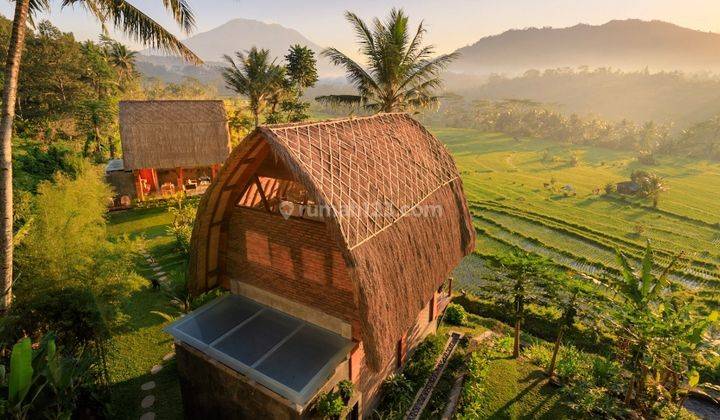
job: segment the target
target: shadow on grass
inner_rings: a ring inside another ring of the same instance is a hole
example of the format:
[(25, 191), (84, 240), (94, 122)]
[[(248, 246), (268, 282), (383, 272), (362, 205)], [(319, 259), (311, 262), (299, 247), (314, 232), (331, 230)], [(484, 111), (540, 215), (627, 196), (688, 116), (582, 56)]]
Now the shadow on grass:
[[(111, 390), (112, 394), (111, 401), (111, 418), (116, 419), (137, 419), (146, 412), (153, 411), (158, 419), (183, 419), (182, 401), (176, 364), (175, 359), (163, 363), (163, 369), (155, 375), (148, 373), (112, 385)], [(146, 410), (141, 407), (142, 398), (152, 394), (155, 398), (154, 405)], [(155, 382), (155, 388), (147, 391), (142, 391), (141, 386), (150, 381)]]

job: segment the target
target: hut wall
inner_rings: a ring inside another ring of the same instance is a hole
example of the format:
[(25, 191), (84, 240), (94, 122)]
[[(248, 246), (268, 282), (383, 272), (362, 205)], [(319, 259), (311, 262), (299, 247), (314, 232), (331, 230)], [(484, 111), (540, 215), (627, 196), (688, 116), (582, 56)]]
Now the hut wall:
[(112, 171), (114, 172), (107, 173), (105, 177), (107, 183), (112, 186), (116, 196), (121, 196), (126, 195), (132, 198), (136, 198), (135, 181), (132, 172), (126, 171)]
[[(378, 402), (380, 397), (379, 393), (382, 384), (387, 377), (398, 369), (397, 352), (390, 358), (383, 368), (378, 371), (374, 370), (365, 355), (364, 349), (361, 344), (359, 351), (360, 366), (359, 375), (353, 378), (358, 390), (362, 391), (362, 412), (368, 414), (372, 413)], [(429, 301), (417, 316), (415, 324), (409, 329), (405, 338), (405, 353), (403, 357), (405, 361), (419, 343), (430, 334), (435, 332), (437, 328), (437, 314), (431, 321), (429, 315), (431, 302)], [(395, 337), (395, 343), (399, 342), (402, 337)]]
[(292, 404), (270, 391), (248, 382), (243, 376), (219, 362), (211, 360), (196, 350), (182, 343), (175, 343), (185, 419), (211, 419), (234, 418), (291, 420), (307, 418)]
[(239, 207), (233, 210), (228, 223), (227, 246), (220, 258), (226, 259), (224, 276), (234, 281), (239, 281), (322, 311), (347, 322), (357, 320), (358, 315), (353, 296), (353, 285), (339, 249), (328, 233), (324, 223), (291, 217), (286, 220), (279, 214), (272, 214), (262, 210)]

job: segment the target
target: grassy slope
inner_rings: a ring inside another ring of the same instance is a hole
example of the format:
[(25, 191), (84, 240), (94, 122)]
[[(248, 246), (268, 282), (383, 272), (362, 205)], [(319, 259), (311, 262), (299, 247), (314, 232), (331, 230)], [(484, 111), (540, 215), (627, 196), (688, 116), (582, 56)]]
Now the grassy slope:
[[(650, 239), (656, 247), (669, 253), (686, 250), (691, 259), (712, 265), (720, 265), (720, 201), (716, 198), (720, 182), (720, 164), (694, 161), (677, 158), (660, 160), (659, 165), (647, 167), (641, 165), (626, 152), (587, 147), (561, 145), (557, 143), (535, 140), (516, 140), (500, 134), (484, 133), (474, 129), (443, 129), (432, 130), (451, 149), (462, 175), (466, 194), (471, 202), (486, 203), (499, 211), (480, 210), (483, 220), (477, 220), (475, 225), (492, 233), (499, 230), (514, 234), (515, 239), (536, 238), (555, 249), (589, 260), (612, 264), (612, 248), (621, 245), (636, 249), (642, 248), (646, 239)], [(593, 190), (606, 184), (628, 179), (631, 172), (637, 169), (645, 169), (659, 173), (666, 179), (671, 189), (661, 196), (659, 210), (651, 209), (647, 201), (635, 199), (625, 201), (593, 194)], [(482, 253), (494, 253), (507, 249), (507, 245), (491, 237), (480, 235), (477, 249)], [(569, 198), (543, 188), (554, 177), (560, 185), (572, 184), (578, 195)], [(547, 151), (558, 158), (558, 162), (546, 163), (541, 159)], [(580, 165), (572, 166), (568, 162), (572, 153), (579, 157)], [(508, 214), (509, 210), (536, 220), (531, 222)], [(558, 223), (541, 220), (543, 216), (555, 218)], [(639, 236), (635, 230), (639, 224), (645, 228)], [(717, 275), (717, 270), (711, 267), (710, 272)]]
[(547, 379), (540, 368), (524, 361), (510, 358), (498, 358), (491, 361), (489, 367), (489, 373), (485, 387), (485, 409), (482, 418), (493, 419), (553, 419), (570, 418), (570, 414), (561, 404), (561, 398), (555, 387), (547, 384)]
[[(116, 418), (137, 419), (142, 413), (140, 402), (144, 396), (150, 394), (155, 395), (156, 401), (152, 409), (160, 419), (182, 419), (182, 406), (178, 381), (174, 361), (169, 363), (156, 375), (150, 375), (149, 371), (152, 366), (161, 362), (163, 356), (172, 351), (172, 339), (161, 330), (166, 323), (162, 318), (149, 311), (161, 311), (167, 313), (174, 313), (172, 309), (167, 305), (168, 299), (163, 293), (149, 287), (149, 280), (140, 285), (127, 285), (135, 289), (129, 299), (123, 303), (123, 308), (127, 316), (122, 329), (115, 332), (113, 339), (114, 350), (110, 362), (111, 378), (113, 382), (112, 391), (112, 407)], [(168, 213), (163, 209), (148, 209), (114, 213), (110, 215), (109, 234), (113, 236), (125, 234), (145, 237), (147, 250), (156, 258), (161, 265), (175, 268), (166, 271), (173, 282), (179, 281), (182, 270), (178, 264), (179, 259), (172, 250), (172, 239), (166, 233), (166, 226), (169, 222)], [(149, 278), (151, 271), (144, 261), (138, 261), (137, 271), (144, 277)], [(148, 392), (139, 390), (141, 385), (153, 379), (158, 386), (153, 390)]]

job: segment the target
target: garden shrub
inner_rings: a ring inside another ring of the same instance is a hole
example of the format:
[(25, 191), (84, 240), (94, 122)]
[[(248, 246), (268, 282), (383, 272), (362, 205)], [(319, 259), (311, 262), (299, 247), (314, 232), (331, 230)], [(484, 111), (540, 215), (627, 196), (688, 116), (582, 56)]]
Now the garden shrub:
[(347, 380), (343, 380), (338, 383), (338, 392), (346, 405), (349, 402), (353, 395), (354, 389), (354, 385), (351, 381)]
[(429, 375), (434, 370), (437, 359), (444, 348), (447, 340), (446, 336), (432, 334), (419, 344), (415, 350), (410, 356), (401, 374), (393, 374), (383, 383), (381, 391), (382, 396), (376, 412), (382, 418), (387, 419), (402, 418), (414, 398), (417, 391), (424, 383)]
[(20, 246), (16, 247), (16, 263), (19, 275), (14, 287), (17, 299), (34, 299), (67, 288), (87, 288), (93, 293), (104, 316), (110, 320), (119, 315), (118, 300), (129, 295), (129, 279), (136, 278), (133, 261), (142, 245), (141, 241), (122, 238), (111, 241), (107, 239), (106, 224), (107, 199), (111, 194), (109, 188), (103, 181), (99, 170), (86, 163), (74, 178), (60, 174), (56, 175), (53, 182), (43, 182), (38, 187), (38, 192), (34, 199), (33, 221)]
[(172, 221), (168, 229), (169, 233), (175, 237), (177, 249), (184, 255), (189, 255), (190, 249), (190, 242), (194, 223), (197, 212), (197, 203), (185, 200), (182, 196), (178, 196), (172, 206), (168, 207), (168, 211), (172, 217)]
[(415, 386), (419, 388), (424, 382), (427, 376), (432, 372), (435, 367), (438, 357), (444, 348), (446, 341), (446, 337), (434, 334), (427, 337), (424, 341), (419, 344), (408, 360), (404, 369), (403, 373), (407, 379), (413, 382)]
[[(547, 341), (554, 342), (559, 328), (558, 324), (560, 315), (559, 311), (544, 309), (534, 305), (526, 305), (522, 328), (527, 333)], [(604, 333), (588, 328), (583, 328), (576, 324), (565, 332), (563, 340), (574, 345), (579, 348), (592, 353), (609, 354), (613, 348), (612, 337)], [(474, 295), (467, 293), (454, 298), (453, 302), (463, 306), (468, 313), (483, 317), (496, 319), (512, 327), (513, 323), (512, 315), (498, 305)]]
[(467, 323), (467, 313), (464, 308), (460, 305), (453, 303), (449, 303), (445, 311), (444, 320), (448, 323), (453, 325), (462, 326)]
[(549, 345), (542, 343), (534, 343), (524, 350), (523, 355), (526, 358), (532, 363), (540, 367), (544, 368), (548, 367), (552, 356), (552, 350)]
[(324, 393), (319, 396), (317, 401), (315, 411), (324, 419), (335, 419), (339, 417), (345, 409), (345, 405), (339, 393), (333, 392), (327, 392), (329, 393)]
[(569, 382), (579, 380), (587, 380), (591, 379), (592, 362), (589, 356), (571, 345), (569, 346), (561, 346), (558, 356), (556, 371), (557, 375), (565, 382)]
[(463, 386), (457, 414), (457, 418), (462, 419), (476, 419), (482, 417), (480, 411), (483, 407), (484, 403), (485, 382), (489, 369), (489, 365), (486, 353), (481, 351), (471, 353), (466, 365), (467, 371), (466, 377)]
[(385, 419), (402, 418), (407, 408), (413, 401), (415, 394), (415, 385), (401, 373), (398, 374), (391, 374), (383, 383), (381, 389), (381, 399), (376, 411), (380, 417)]
[(101, 313), (94, 296), (89, 290), (84, 288), (73, 287), (55, 291), (51, 293), (39, 295), (31, 299), (18, 299), (14, 302), (8, 315), (3, 319), (2, 328), (2, 342), (7, 344), (15, 342), (27, 334), (38, 340), (42, 335), (53, 332), (58, 344), (74, 355), (86, 347), (91, 347), (97, 350), (100, 355), (104, 355), (106, 342), (110, 336), (109, 329)]

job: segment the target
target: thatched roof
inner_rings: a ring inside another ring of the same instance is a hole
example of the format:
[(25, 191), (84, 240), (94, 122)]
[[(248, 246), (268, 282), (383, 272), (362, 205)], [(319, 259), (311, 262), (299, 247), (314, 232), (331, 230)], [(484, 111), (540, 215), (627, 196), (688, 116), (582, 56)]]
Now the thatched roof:
[[(235, 149), (201, 203), (193, 234), (189, 286), (195, 294), (214, 287), (224, 280), (218, 266), (218, 252), (222, 235), (220, 226), (252, 175), (264, 158), (272, 153), (281, 160), (321, 203), (333, 211), (325, 220), (328, 228), (342, 250), (354, 282), (363, 339), (370, 362), (377, 369), (393, 356), (397, 341), (416, 321), (418, 313), (460, 260), (474, 249), (475, 233), (463, 193), (461, 181), (453, 160), (443, 145), (420, 124), (405, 114), (381, 114), (377, 116), (312, 123), (261, 127), (249, 136)], [(416, 212), (428, 207), (436, 216), (418, 217)], [(381, 212), (372, 206), (382, 204)]]
[(230, 151), (230, 141), (225, 110), (222, 101), (216, 100), (152, 100), (148, 101), (120, 101), (120, 131), (125, 169), (190, 167), (205, 166), (224, 162)]

